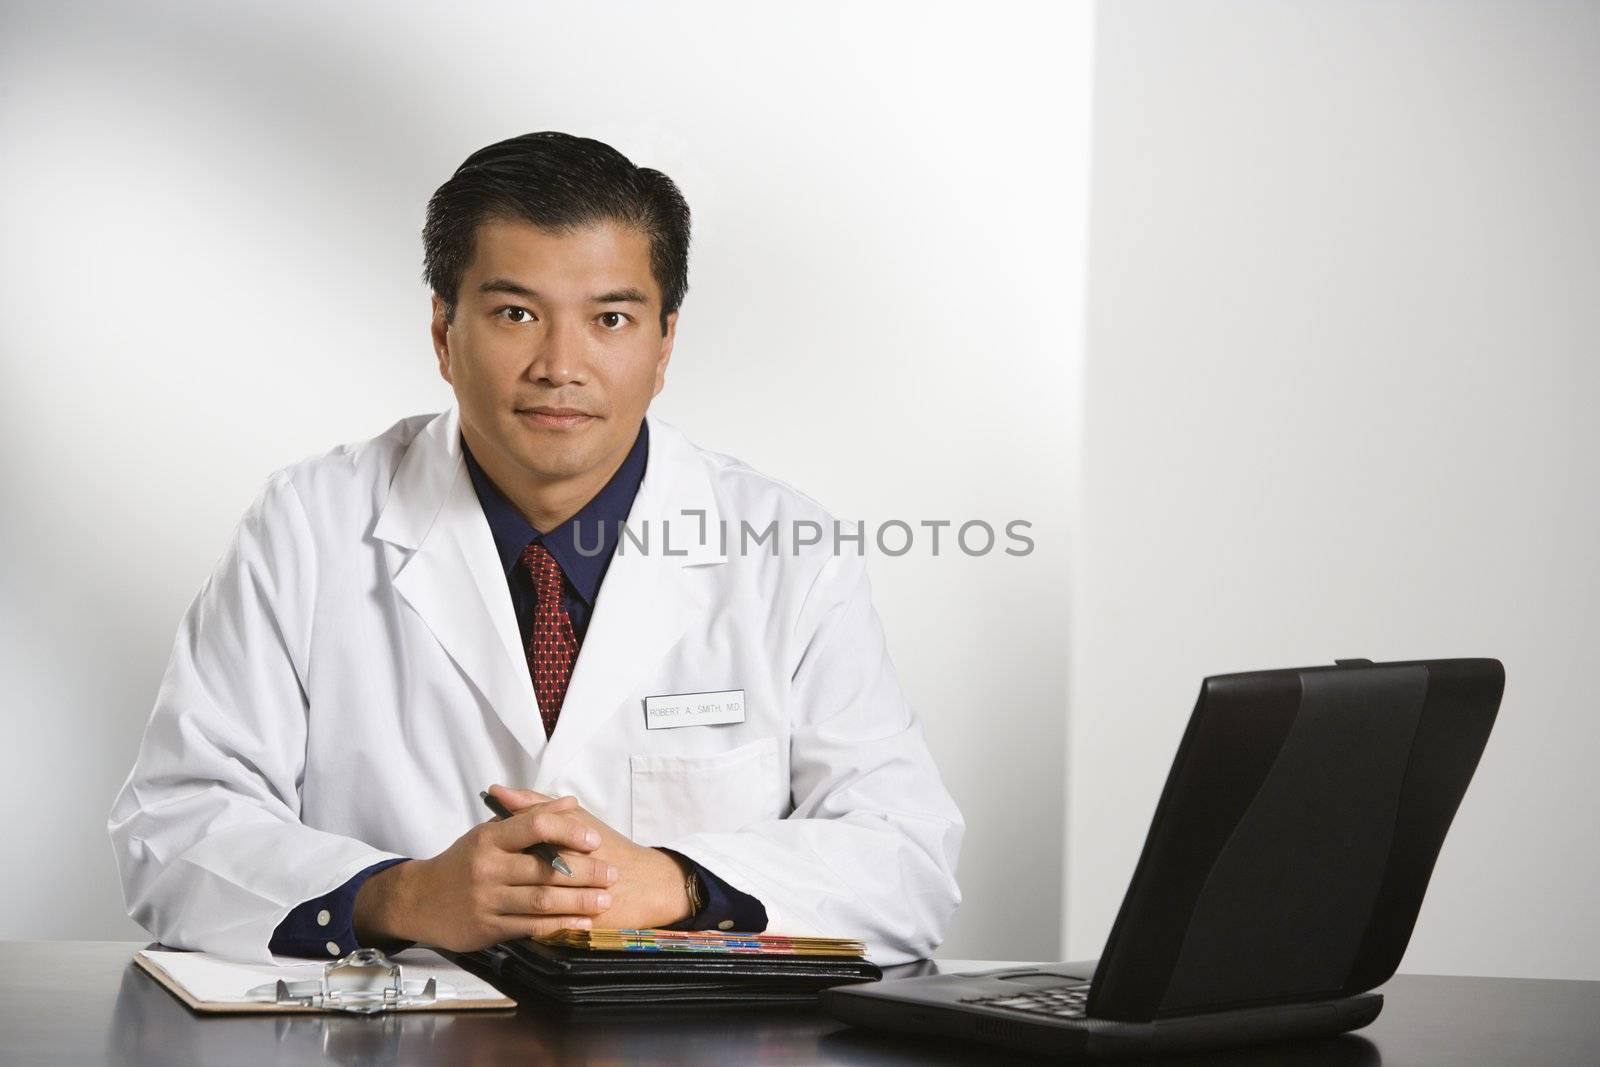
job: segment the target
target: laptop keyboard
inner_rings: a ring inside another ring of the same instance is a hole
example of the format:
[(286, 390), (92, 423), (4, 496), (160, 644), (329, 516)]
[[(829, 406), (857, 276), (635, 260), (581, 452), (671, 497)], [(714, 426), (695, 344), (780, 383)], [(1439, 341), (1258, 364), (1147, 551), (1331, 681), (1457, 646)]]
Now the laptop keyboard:
[(1085, 1018), (1085, 1007), (1090, 988), (1089, 983), (1074, 983), (1028, 990), (1024, 992), (963, 999), (962, 1003), (986, 1007), (999, 1008), (1053, 1017), (1078, 1019)]

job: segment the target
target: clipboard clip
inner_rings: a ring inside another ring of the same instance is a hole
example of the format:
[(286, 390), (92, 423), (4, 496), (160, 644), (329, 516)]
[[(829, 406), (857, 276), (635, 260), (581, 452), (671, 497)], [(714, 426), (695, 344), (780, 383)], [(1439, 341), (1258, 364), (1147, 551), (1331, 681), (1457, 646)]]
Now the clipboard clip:
[(252, 988), (247, 995), (252, 999), (289, 1007), (305, 1007), (359, 1014), (373, 1014), (405, 1007), (426, 1007), (454, 997), (454, 991), (447, 986), (442, 989), (433, 977), (424, 982), (404, 982), (401, 967), (376, 948), (363, 948), (324, 965), (321, 977), (314, 981), (288, 982), (281, 980)]

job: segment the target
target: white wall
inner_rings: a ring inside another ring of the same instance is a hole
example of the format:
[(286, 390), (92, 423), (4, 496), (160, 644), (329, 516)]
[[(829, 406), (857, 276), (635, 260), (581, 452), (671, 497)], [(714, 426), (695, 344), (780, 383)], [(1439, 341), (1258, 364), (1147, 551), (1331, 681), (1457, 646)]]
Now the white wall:
[(1068, 955), (1098, 955), (1133, 865), (1170, 760), (1203, 675), (1234, 670), (1321, 663), (1340, 657), (1499, 656), (1509, 676), (1498, 725), (1438, 864), (1404, 970), (1600, 978), (1594, 767), (1600, 750), (1593, 664), (1599, 642), (1600, 432), (1590, 411), (1599, 397), (1600, 277), (1600, 5), (1535, 3), (1261, 3), (1102, 4), (1097, 25), (1082, 551), (1076, 573), (1069, 778)]
[(909, 555), (870, 564), (896, 664), (970, 826), (960, 874), (968, 898), (945, 950), (953, 956), (1051, 956), (1058, 941), (1063, 818), (1067, 486), (1081, 342), (1090, 30), (1086, 4), (813, 4), (786, 10), (736, 3), (581, 5), (293, 4), (6, 5), (0, 15), (0, 287), (4, 470), (0, 472), (0, 676), (10, 742), (0, 749), (0, 805), (8, 814), (0, 871), (0, 938), (140, 937), (124, 916), (104, 820), (137, 746), (178, 621), (250, 499), (273, 468), (449, 402), (432, 368), (418, 239), (426, 197), (472, 149), (510, 135), (549, 127), (596, 136), (679, 180), (697, 216), (690, 286), (669, 383), (655, 410), (704, 442), (808, 491), (844, 519), (1031, 519), (1038, 548), (1030, 558)]

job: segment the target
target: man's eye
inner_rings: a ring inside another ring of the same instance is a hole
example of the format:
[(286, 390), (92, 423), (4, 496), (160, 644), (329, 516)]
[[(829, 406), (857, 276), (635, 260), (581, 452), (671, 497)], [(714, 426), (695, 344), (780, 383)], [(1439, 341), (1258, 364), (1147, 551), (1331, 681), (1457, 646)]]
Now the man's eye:
[(526, 309), (514, 306), (500, 308), (497, 314), (509, 321), (515, 323), (527, 322), (532, 320), (532, 313)]
[(617, 330), (628, 321), (630, 317), (624, 313), (612, 311), (603, 313), (598, 317), (602, 326), (609, 330)]

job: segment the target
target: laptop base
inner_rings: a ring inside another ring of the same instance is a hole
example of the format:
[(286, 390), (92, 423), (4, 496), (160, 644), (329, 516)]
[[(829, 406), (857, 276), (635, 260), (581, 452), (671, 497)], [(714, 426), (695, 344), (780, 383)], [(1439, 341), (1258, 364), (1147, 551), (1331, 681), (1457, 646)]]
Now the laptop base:
[(973, 1000), (1086, 981), (1094, 965), (1064, 964), (1058, 967), (1008, 968), (991, 972), (937, 975), (825, 989), (822, 1004), (831, 1016), (860, 1027), (919, 1035), (958, 1038), (1021, 1051), (1074, 1058), (1108, 1059), (1210, 1050), (1336, 1035), (1368, 1025), (1382, 1011), (1383, 995), (1369, 992), (1330, 1000), (1260, 1006), (1132, 1023), (1089, 1018), (1061, 1018), (974, 1004)]

